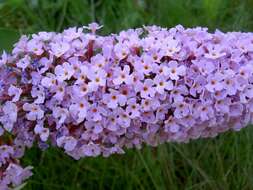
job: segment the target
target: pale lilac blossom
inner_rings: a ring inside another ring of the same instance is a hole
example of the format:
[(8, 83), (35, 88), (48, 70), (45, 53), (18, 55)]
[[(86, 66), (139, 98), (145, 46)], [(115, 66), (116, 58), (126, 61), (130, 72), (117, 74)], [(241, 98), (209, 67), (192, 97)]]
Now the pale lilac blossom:
[(35, 54), (36, 55), (41, 56), (39, 55), (43, 54), (44, 50), (43, 48), (43, 44), (42, 42), (35, 39), (31, 40), (27, 43), (27, 50), (30, 52)]
[(50, 132), (48, 128), (43, 127), (43, 125), (39, 124), (37, 124), (34, 129), (35, 134), (39, 135), (41, 140), (43, 141), (47, 141), (47, 140), (49, 136)]
[(80, 159), (84, 157), (107, 156), (117, 153), (121, 154), (126, 149), (135, 147), (140, 148), (145, 144), (156, 146), (164, 142), (188, 142), (192, 139), (212, 137), (229, 130), (239, 131), (247, 125), (253, 123), (253, 52), (252, 33), (235, 32), (225, 33), (217, 30), (213, 33), (209, 33), (207, 28), (185, 28), (180, 25), (170, 29), (154, 26), (146, 26), (142, 28), (125, 30), (117, 34), (102, 36), (95, 32), (102, 27), (95, 23), (84, 27), (73, 27), (65, 30), (61, 33), (51, 32), (41, 32), (27, 36), (22, 36), (11, 53), (3, 52), (0, 59), (0, 135), (1, 139), (0, 152), (0, 189), (7, 189), (14, 188), (31, 176), (31, 167), (22, 168), (19, 164), (26, 150), (36, 144), (40, 149), (45, 150), (50, 146), (63, 148), (66, 154), (76, 159)]
[(139, 91), (142, 98), (150, 98), (154, 97), (155, 93), (154, 81), (150, 79), (147, 79), (143, 82), (145, 83), (140, 83), (136, 84), (136, 88), (138, 92)]
[(0, 63), (0, 67), (4, 66), (4, 64), (5, 66), (8, 61), (8, 55), (4, 50), (1, 56)]
[(64, 125), (64, 123), (68, 117), (69, 116), (69, 112), (67, 108), (55, 107), (53, 110), (53, 117), (57, 119), (57, 128), (59, 128), (63, 123)]
[(57, 83), (56, 76), (54, 74), (50, 73), (48, 73), (47, 76), (42, 78), (41, 82), (42, 86), (47, 87), (45, 88), (49, 88), (56, 85)]
[(87, 114), (87, 110), (89, 109), (89, 103), (84, 99), (79, 99), (81, 100), (70, 105), (69, 110), (69, 111), (74, 118), (75, 116), (77, 123), (83, 122), (82, 121), (86, 118)]
[(130, 68), (128, 65), (124, 66), (123, 70), (120, 69), (120, 68), (116, 70), (115, 69), (115, 74), (116, 76), (114, 80), (113, 79), (113, 83), (116, 85), (119, 85), (123, 83), (129, 83), (126, 81), (130, 81), (131, 80), (130, 77), (131, 77), (130, 72)]
[(70, 48), (70, 46), (68, 42), (60, 41), (56, 41), (58, 42), (53, 42), (49, 45), (51, 45), (51, 52), (54, 56), (59, 57), (65, 54)]
[(21, 59), (17, 61), (19, 62), (16, 63), (17, 67), (22, 68), (20, 69), (24, 70), (30, 65), (31, 61), (31, 60), (30, 56), (26, 55)]
[(205, 85), (206, 89), (211, 92), (219, 91), (223, 89), (224, 88), (222, 83), (223, 79), (218, 75), (210, 75), (210, 77), (209, 75), (207, 79), (208, 83), (208, 84)]
[(126, 44), (119, 43), (115, 45), (114, 50), (115, 53), (118, 59), (121, 60), (125, 58), (126, 58), (129, 53), (129, 49), (126, 45)]
[(38, 98), (34, 100), (34, 103), (39, 104), (40, 104), (44, 103), (45, 99), (45, 95), (44, 88), (41, 86), (36, 86), (38, 87), (34, 87), (31, 92), (31, 96), (34, 98)]
[(179, 41), (175, 39), (172, 39), (174, 38), (170, 36), (166, 38), (165, 38), (162, 43), (162, 48), (164, 49), (165, 53), (165, 55), (169, 56), (173, 56), (176, 53), (180, 51), (181, 47)]
[(63, 147), (66, 151), (71, 151), (75, 149), (73, 148), (75, 148), (77, 144), (77, 140), (74, 137), (70, 136), (63, 136), (57, 139), (57, 144), (59, 147)]
[(106, 79), (107, 73), (102, 69), (98, 71), (94, 70), (96, 69), (91, 69), (89, 72), (87, 77), (91, 80), (88, 84), (89, 88), (91, 91), (95, 91), (97, 90), (99, 86), (105, 86), (106, 83)]
[(12, 131), (14, 125), (17, 120), (18, 109), (16, 105), (16, 104), (13, 103), (9, 101), (7, 101), (3, 106), (2, 108), (3, 116), (0, 117), (0, 121), (2, 124), (4, 129), (9, 132)]
[(206, 58), (212, 59), (214, 60), (225, 56), (226, 54), (226, 52), (224, 52), (224, 47), (218, 44), (216, 45), (208, 44), (208, 46), (206, 47), (208, 51), (205, 55)]
[(168, 64), (168, 72), (165, 74), (168, 75), (171, 79), (172, 80), (178, 80), (180, 76), (184, 76), (186, 73), (186, 69), (184, 65), (178, 66), (178, 65), (177, 61), (170, 61)]
[(95, 32), (103, 27), (103, 25), (98, 25), (98, 24), (94, 22), (89, 24), (87, 25), (89, 26), (85, 26), (82, 28), (89, 29), (94, 35), (95, 33)]
[(25, 103), (23, 106), (23, 110), (29, 113), (26, 114), (26, 118), (31, 121), (34, 121), (38, 119), (39, 120), (43, 118), (44, 116), (44, 112), (40, 107), (38, 104), (33, 103), (29, 104), (30, 103)]
[(103, 96), (103, 100), (106, 105), (107, 103), (108, 108), (110, 108), (114, 109), (119, 106), (124, 106), (126, 102), (127, 99), (126, 98), (124, 95), (118, 93), (118, 91), (111, 90), (110, 94), (104, 94)]
[(156, 91), (161, 94), (162, 94), (166, 91), (164, 90), (168, 90), (169, 91), (173, 89), (173, 82), (170, 80), (166, 79), (166, 77), (162, 76), (157, 76), (154, 78), (154, 82), (156, 86)]
[(22, 93), (22, 89), (17, 87), (13, 85), (11, 85), (8, 90), (8, 95), (12, 97), (13, 97), (12, 100), (12, 102), (16, 102), (19, 101), (20, 97)]
[(55, 68), (55, 72), (56, 78), (60, 81), (68, 80), (72, 77), (74, 73), (74, 69), (73, 68), (68, 62), (65, 62), (61, 65), (57, 65)]

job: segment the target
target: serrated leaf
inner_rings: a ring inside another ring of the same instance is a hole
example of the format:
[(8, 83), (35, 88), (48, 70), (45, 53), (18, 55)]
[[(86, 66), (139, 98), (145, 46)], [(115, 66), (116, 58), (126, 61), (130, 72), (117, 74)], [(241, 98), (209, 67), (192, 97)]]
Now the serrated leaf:
[(7, 51), (11, 51), (12, 48), (14, 43), (19, 39), (19, 33), (16, 31), (11, 29), (1, 28), (0, 29), (0, 52), (4, 51), (3, 50)]

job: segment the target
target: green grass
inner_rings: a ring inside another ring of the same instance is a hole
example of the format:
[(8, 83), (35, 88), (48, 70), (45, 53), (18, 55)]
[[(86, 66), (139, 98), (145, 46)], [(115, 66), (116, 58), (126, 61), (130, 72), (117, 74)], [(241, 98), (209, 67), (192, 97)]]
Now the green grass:
[(163, 190), (167, 189), (178, 190), (184, 189), (191, 190), (201, 189), (210, 190), (216, 189), (225, 190), (235, 189), (242, 190), (248, 190), (253, 189), (253, 129), (250, 127), (238, 133), (229, 132), (214, 139), (204, 139), (193, 141), (188, 144), (180, 144), (170, 143), (162, 145), (157, 148), (146, 147), (141, 150), (129, 150), (123, 155), (114, 155), (108, 158), (86, 158), (79, 161), (74, 161), (59, 150), (51, 149), (43, 153), (37, 149), (30, 150), (23, 160), (24, 164), (31, 164), (35, 167), (34, 171), (34, 175), (27, 185), (25, 189), (60, 190), (103, 189), (144, 189), (142, 190), (150, 189)]
[[(206, 139), (196, 140), (186, 144), (167, 143), (156, 148), (146, 147), (141, 150), (128, 150), (125, 155), (114, 155), (108, 158), (86, 158), (79, 161), (75, 161), (67, 156), (60, 150), (53, 149), (43, 152), (36, 148), (29, 150), (22, 161), (24, 165), (34, 165), (34, 175), (28, 182), (24, 190), (58, 190), (105, 189), (166, 189), (179, 190), (183, 189), (190, 190), (196, 189), (247, 190), (253, 189), (253, 130), (250, 126), (238, 133), (229, 132), (214, 139)], [(43, 30), (50, 31), (60, 31), (69, 26), (77, 26), (86, 25), (93, 20), (105, 25), (101, 34), (115, 33), (123, 29), (150, 24), (155, 24), (167, 27), (172, 27), (178, 24), (182, 24), (186, 27), (201, 26), (207, 26), (212, 31), (218, 28), (224, 31), (236, 30), (241, 31), (253, 31), (253, 0), (247, 0), (128, 0), (29, 0), (0, 0), (0, 27), (9, 29), (0, 29), (0, 48), (9, 48), (14, 38), (8, 31), (13, 30), (27, 34)]]
[(163, 26), (170, 27), (181, 24), (187, 27), (198, 26), (196, 25), (206, 26), (213, 30), (217, 28), (224, 30), (238, 30), (249, 31), (253, 29), (253, 16), (252, 12), (253, 4), (253, 0), (159, 0), (155, 1), (151, 0), (67, 0), (0, 0), (0, 26), (15, 28), (23, 33), (29, 33), (43, 30), (60, 31), (68, 26), (77, 26), (84, 25), (92, 21), (97, 21), (104, 25), (103, 33), (117, 32), (130, 27), (139, 27), (145, 24), (155, 24)]

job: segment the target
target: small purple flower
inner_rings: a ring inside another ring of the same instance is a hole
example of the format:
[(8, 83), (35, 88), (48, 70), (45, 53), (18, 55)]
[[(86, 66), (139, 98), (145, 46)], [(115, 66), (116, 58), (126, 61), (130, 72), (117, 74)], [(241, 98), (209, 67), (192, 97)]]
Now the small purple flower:
[(73, 85), (73, 93), (75, 96), (81, 98), (79, 97), (84, 97), (86, 95), (90, 92), (89, 86), (85, 83), (84, 83), (77, 85)]
[(173, 82), (170, 80), (166, 79), (166, 77), (157, 75), (154, 79), (154, 82), (156, 86), (156, 91), (161, 94), (162, 94), (166, 91), (164, 90), (167, 90), (169, 91), (173, 89)]
[(102, 107), (95, 104), (92, 104), (89, 108), (87, 115), (87, 119), (93, 121), (98, 122), (96, 121), (101, 121), (103, 117), (102, 116), (106, 114), (106, 110)]
[(38, 70), (40, 74), (45, 73), (50, 68), (53, 61), (53, 57), (52, 54), (49, 58), (45, 57), (42, 57), (38, 62), (36, 66), (36, 67)]
[(138, 72), (143, 74), (148, 75), (153, 71), (155, 64), (154, 65), (153, 60), (151, 56), (147, 55), (144, 56), (139, 60), (136, 61), (134, 67), (135, 65), (135, 68)]
[(118, 93), (118, 91), (111, 90), (110, 94), (104, 94), (103, 96), (103, 100), (106, 105), (107, 103), (107, 107), (110, 108), (114, 109), (119, 106), (124, 106), (126, 102), (126, 97), (123, 95)]
[(55, 70), (56, 78), (60, 81), (68, 80), (72, 77), (74, 73), (74, 69), (73, 68), (68, 62), (65, 62), (61, 65), (57, 65), (55, 68)]
[(213, 92), (222, 90), (224, 88), (222, 84), (222, 82), (223, 78), (221, 76), (217, 75), (213, 76), (211, 75), (207, 78), (208, 84), (205, 85), (207, 86), (205, 86), (208, 91)]
[(55, 107), (53, 110), (53, 117), (57, 119), (57, 128), (59, 128), (65, 121), (69, 115), (69, 113), (68, 109), (59, 107)]
[(231, 103), (229, 108), (230, 110), (229, 115), (233, 117), (241, 116), (244, 109), (243, 105), (237, 102), (235, 103)]
[(195, 112), (194, 116), (198, 117), (202, 120), (200, 121), (205, 121), (213, 117), (214, 115), (214, 110), (212, 106), (211, 107), (210, 102), (205, 102), (207, 103), (197, 105), (196, 110), (194, 110)]
[(31, 171), (32, 167), (31, 166), (24, 168), (16, 164), (12, 163), (10, 163), (6, 169), (5, 173), (4, 174), (7, 178), (8, 176), (9, 181), (13, 186), (17, 186), (19, 185), (25, 180), (32, 176), (32, 172)]
[(224, 113), (228, 113), (229, 115), (230, 107), (229, 109), (231, 102), (232, 101), (228, 98), (225, 99), (217, 100), (214, 107), (215, 107), (215, 109), (219, 112)]
[(70, 105), (69, 110), (73, 117), (75, 117), (77, 122), (78, 123), (82, 122), (86, 117), (87, 116), (87, 112), (89, 108), (89, 103), (84, 99), (80, 99), (79, 101), (74, 103)]
[(84, 123), (86, 129), (92, 131), (92, 133), (96, 134), (96, 135), (101, 133), (103, 131), (103, 127), (101, 122), (99, 121), (96, 122), (92, 121), (86, 121), (85, 124)]
[(25, 55), (24, 58), (21, 59), (16, 63), (17, 67), (22, 69), (23, 70), (24, 70), (29, 66), (31, 62), (31, 58), (27, 55)]
[(45, 142), (45, 140), (46, 142), (49, 136), (50, 132), (48, 128), (44, 128), (43, 125), (44, 124), (37, 124), (34, 129), (35, 134), (38, 134), (39, 135), (41, 140)]
[(8, 61), (8, 56), (6, 52), (4, 50), (3, 53), (1, 56), (0, 63), (0, 67), (4, 66), (4, 64), (5, 66)]
[(57, 139), (57, 144), (59, 147), (63, 147), (65, 150), (66, 151), (73, 151), (77, 145), (77, 141), (74, 137), (70, 136), (63, 136)]
[(119, 69), (120, 70), (115, 70), (115, 73), (117, 77), (113, 80), (113, 82), (115, 85), (119, 85), (123, 83), (129, 83), (126, 81), (130, 81), (131, 80), (130, 78), (131, 76), (129, 75), (130, 71), (130, 67), (127, 65), (125, 66), (124, 66), (123, 70)]
[(131, 119), (129, 115), (124, 112), (125, 111), (120, 108), (118, 108), (118, 113), (117, 122), (122, 128), (126, 128), (130, 127)]
[(99, 155), (100, 155), (101, 151), (100, 147), (98, 145), (91, 142), (87, 144), (86, 144), (81, 147), (81, 150), (80, 150), (84, 157), (85, 156), (90, 156), (95, 157)]
[(41, 82), (42, 76), (40, 73), (36, 72), (32, 71), (34, 72), (31, 72), (30, 77), (31, 75), (31, 80), (28, 82), (30, 82), (34, 85), (39, 86)]
[(179, 119), (185, 117), (189, 114), (190, 114), (190, 107), (187, 103), (183, 102), (176, 102), (176, 104), (175, 102), (173, 106), (175, 107), (174, 115), (176, 119), (177, 118)]
[(136, 98), (132, 98), (128, 100), (127, 103), (126, 113), (128, 114), (130, 118), (136, 118), (140, 116), (140, 105), (136, 102)]
[(137, 91), (139, 91), (142, 98), (150, 98), (154, 97), (156, 91), (153, 85), (154, 85), (154, 81), (150, 79), (147, 79), (143, 82), (145, 83), (137, 83), (136, 86)]
[(13, 85), (11, 85), (8, 90), (8, 94), (9, 96), (13, 96), (12, 101), (12, 102), (16, 102), (19, 101), (20, 97), (20, 96), (22, 93), (22, 89), (20, 88), (18, 88)]
[(14, 124), (17, 120), (17, 116), (18, 110), (17, 105), (9, 101), (7, 101), (3, 106), (2, 108), (3, 116), (0, 117), (0, 121), (3, 125), (3, 127), (6, 131), (10, 132), (12, 129)]
[(242, 39), (244, 40), (237, 41), (235, 44), (238, 49), (239, 49), (242, 54), (244, 54), (248, 52), (253, 52), (253, 43), (250, 41), (246, 39)]
[(252, 97), (253, 99), (253, 85), (247, 85), (247, 86), (240, 95), (240, 99), (242, 103), (248, 103), (248, 99), (249, 101)]
[(194, 65), (196, 65), (198, 69), (201, 73), (201, 74), (205, 76), (213, 72), (214, 70), (215, 72), (216, 66), (217, 64), (211, 61), (207, 60), (193, 60), (192, 63), (193, 61)]
[(205, 77), (201, 76), (197, 76), (199, 77), (196, 77), (191, 85), (189, 92), (192, 96), (196, 97), (198, 95), (196, 94), (201, 94), (205, 89), (206, 80)]
[(27, 51), (33, 53), (34, 53), (34, 54), (39, 56), (43, 54), (44, 50), (43, 49), (43, 44), (42, 42), (35, 39), (30, 40), (27, 44)]
[(141, 120), (142, 122), (146, 122), (148, 124), (154, 124), (156, 120), (156, 119), (155, 115), (153, 111), (146, 111), (148, 112), (143, 112), (141, 116)]
[(165, 118), (165, 113), (166, 115), (170, 107), (168, 104), (164, 104), (160, 105), (157, 109), (156, 114), (156, 119), (157, 121), (162, 120), (166, 119)]
[(14, 150), (12, 146), (5, 145), (1, 145), (0, 148), (0, 167), (2, 167), (5, 163), (6, 165), (7, 160), (13, 156), (14, 154)]
[(93, 70), (91, 70), (88, 74), (88, 78), (92, 81), (88, 83), (89, 88), (93, 91), (96, 91), (97, 90), (99, 86), (105, 86), (106, 82), (107, 73), (103, 70), (102, 69), (98, 71), (94, 70), (94, 67)]
[(233, 78), (226, 78), (222, 83), (223, 86), (227, 93), (227, 94), (231, 95), (235, 95), (238, 89), (238, 85), (236, 80)]
[(108, 62), (107, 58), (105, 58), (102, 54), (98, 54), (96, 55), (91, 58), (91, 62), (95, 69), (98, 70), (105, 67), (106, 63)]
[(165, 38), (162, 43), (162, 47), (166, 53), (164, 53), (168, 56), (172, 57), (175, 53), (179, 52), (181, 48), (180, 45), (179, 41), (175, 39), (174, 39), (170, 36), (166, 38)]
[(58, 42), (53, 42), (50, 44), (51, 48), (51, 51), (54, 56), (59, 57), (65, 54), (70, 48), (70, 47), (69, 43), (61, 41), (56, 41)]
[(53, 86), (52, 90), (51, 88), (52, 92), (56, 93), (52, 96), (59, 101), (62, 101), (64, 97), (66, 89), (66, 83), (59, 83), (55, 86)]
[(253, 67), (252, 63), (250, 64), (246, 64), (248, 65), (243, 66), (240, 68), (238, 73), (239, 75), (240, 76), (245, 79), (248, 79), (253, 73)]
[(34, 34), (32, 35), (33, 39), (35, 39), (39, 41), (42, 41), (47, 42), (52, 39), (52, 38), (55, 33), (53, 32), (38, 32), (38, 34)]
[(165, 71), (166, 73), (165, 74), (169, 76), (172, 80), (178, 80), (180, 76), (184, 76), (186, 74), (186, 70), (185, 66), (181, 65), (182, 66), (178, 66), (178, 63), (175, 61), (170, 61), (168, 64), (167, 72)]
[(103, 25), (101, 25), (101, 26), (94, 22), (89, 24), (88, 23), (88, 27), (84, 26), (83, 28), (89, 29), (94, 35), (95, 33), (95, 32), (103, 27)]
[(56, 85), (57, 83), (56, 76), (51, 73), (48, 73), (48, 75), (46, 77), (42, 78), (41, 83), (41, 85), (47, 88), (49, 88)]
[(174, 101), (172, 102), (182, 102), (184, 99), (184, 95), (187, 95), (188, 94), (188, 90), (187, 90), (186, 86), (183, 85), (173, 88), (173, 90), (172, 90), (170, 95), (170, 99)]
[(86, 79), (87, 81), (87, 76), (89, 72), (89, 68), (87, 66), (83, 65), (82, 65), (79, 67), (80, 71), (77, 75), (77, 79), (75, 83), (76, 84), (81, 84), (85, 83)]
[(31, 95), (34, 99), (35, 97), (38, 99), (34, 100), (34, 103), (39, 104), (40, 104), (44, 103), (45, 99), (45, 95), (44, 88), (41, 86), (36, 87), (32, 88)]
[(179, 131), (180, 130), (180, 126), (181, 125), (177, 124), (176, 120), (172, 117), (168, 118), (166, 121), (165, 119), (165, 123), (164, 130), (167, 132), (175, 133)]
[(141, 102), (141, 107), (143, 110), (144, 111), (156, 110), (160, 105), (160, 102), (156, 99), (153, 100), (149, 99), (143, 99)]
[(119, 43), (115, 45), (114, 50), (115, 53), (117, 58), (120, 60), (124, 59), (125, 58), (126, 58), (129, 53), (130, 52), (128, 46), (127, 48), (126, 44)]
[(106, 122), (106, 129), (107, 129), (114, 132), (118, 130), (119, 130), (120, 127), (119, 126), (117, 122), (117, 118), (115, 113), (115, 115), (111, 114), (108, 118)]
[(30, 103), (25, 103), (23, 106), (23, 110), (29, 112), (26, 114), (26, 118), (31, 121), (34, 121), (38, 119), (39, 120), (43, 118), (44, 116), (44, 112), (40, 107), (40, 106), (34, 103), (28, 104)]
[(207, 46), (208, 54), (207, 52), (204, 56), (209, 59), (213, 59), (214, 60), (225, 56), (226, 54), (227, 53), (223, 51), (224, 48), (222, 46), (218, 45), (209, 45)]
[(63, 32), (64, 38), (67, 42), (71, 42), (71, 41), (80, 37), (81, 37), (83, 30), (84, 29), (80, 28), (72, 27), (73, 28), (65, 29)]

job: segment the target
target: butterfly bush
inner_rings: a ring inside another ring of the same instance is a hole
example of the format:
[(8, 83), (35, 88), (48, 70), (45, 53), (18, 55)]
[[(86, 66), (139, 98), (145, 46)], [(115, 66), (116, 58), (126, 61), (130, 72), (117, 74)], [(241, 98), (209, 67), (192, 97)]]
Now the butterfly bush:
[(13, 49), (11, 54), (3, 53), (0, 60), (0, 190), (4, 190), (18, 185), (32, 175), (30, 166), (23, 168), (19, 160), (24, 154), (25, 150), (36, 144), (43, 150), (51, 146), (59, 147), (76, 160), (85, 157), (108, 156), (115, 153), (123, 153), (126, 148), (140, 148), (144, 143), (153, 146), (166, 142), (187, 142), (192, 139), (212, 137), (229, 130), (239, 131), (243, 127), (252, 122), (253, 104), (253, 33), (232, 32), (224, 33), (218, 30), (213, 33), (209, 33), (206, 28), (199, 27), (186, 29), (179, 25), (170, 29), (152, 26), (128, 30), (106, 36), (100, 36), (95, 32), (101, 27), (94, 22), (86, 27), (65, 29), (62, 33), (48, 32), (41, 32), (28, 36), (22, 36)]

